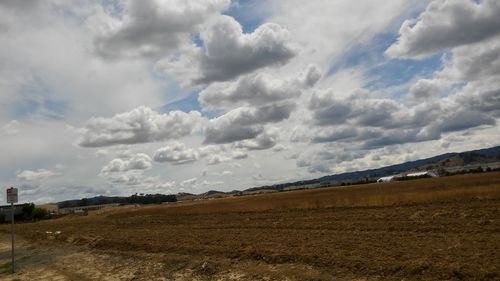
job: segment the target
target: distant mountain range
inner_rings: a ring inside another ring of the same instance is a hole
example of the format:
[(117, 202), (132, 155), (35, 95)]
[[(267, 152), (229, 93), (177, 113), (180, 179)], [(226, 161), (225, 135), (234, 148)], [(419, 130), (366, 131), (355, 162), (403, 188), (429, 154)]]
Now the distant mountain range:
[[(180, 193), (175, 195), (179, 201), (213, 197), (222, 197), (234, 195), (239, 195), (268, 192), (273, 192), (301, 188), (311, 188), (329, 185), (352, 183), (358, 182), (363, 180), (368, 181), (372, 181), (381, 177), (408, 172), (432, 170), (452, 171), (453, 170), (458, 171), (474, 165), (483, 165), (500, 162), (500, 146), (463, 152), (441, 154), (437, 156), (374, 169), (330, 175), (314, 179), (271, 185), (250, 188), (242, 191), (236, 190), (229, 192), (225, 192), (213, 190), (200, 194)], [(140, 203), (139, 199), (153, 201), (152, 198), (158, 199), (166, 195), (145, 195), (141, 194), (128, 197), (110, 197), (100, 196), (89, 198), (59, 202), (59, 205), (68, 206), (73, 206), (81, 204), (83, 199), (86, 204), (121, 203)], [(169, 195), (168, 198), (161, 198), (170, 202), (176, 200)]]
[(437, 156), (432, 157), (374, 169), (330, 175), (315, 179), (258, 187), (251, 188), (244, 191), (271, 190), (282, 190), (288, 187), (298, 186), (321, 185), (343, 182), (343, 181), (350, 182), (362, 179), (374, 179), (382, 177), (406, 172), (417, 171), (445, 169), (451, 167), (461, 167), (469, 165), (498, 162), (500, 161), (500, 146), (463, 152), (441, 154)]

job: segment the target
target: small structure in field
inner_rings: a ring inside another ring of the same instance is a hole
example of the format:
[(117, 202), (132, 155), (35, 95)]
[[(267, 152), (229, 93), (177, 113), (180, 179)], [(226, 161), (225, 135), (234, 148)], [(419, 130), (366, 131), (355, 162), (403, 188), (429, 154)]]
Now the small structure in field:
[(400, 175), (390, 175), (392, 176), (387, 176), (379, 178), (377, 181), (378, 183), (387, 182), (391, 182), (396, 180), (400, 177), (402, 176)]
[(406, 173), (388, 176), (382, 177), (377, 180), (378, 183), (385, 182), (399, 181), (404, 180), (420, 178), (431, 178), (438, 177), (437, 173), (433, 171), (419, 171), (421, 172), (416, 172)]
[(379, 178), (377, 181), (378, 182), (387, 182), (396, 181), (401, 179), (405, 177), (406, 176), (402, 174), (398, 174), (396, 175), (388, 176)]
[[(11, 206), (9, 205), (3, 205), (1, 206), (0, 207), (0, 222), (10, 222), (11, 220)], [(14, 214), (15, 216), (22, 215), (23, 213), (23, 204), (15, 204), (14, 207)]]
[(413, 178), (430, 177), (438, 177), (437, 173), (436, 173), (432, 171), (422, 171), (418, 172), (409, 173), (405, 176), (408, 178)]

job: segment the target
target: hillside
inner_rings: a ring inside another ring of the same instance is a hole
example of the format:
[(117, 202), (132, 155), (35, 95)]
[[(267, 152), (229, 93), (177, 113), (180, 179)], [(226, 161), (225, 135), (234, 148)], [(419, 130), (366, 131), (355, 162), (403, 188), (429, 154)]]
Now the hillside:
[(256, 187), (245, 190), (248, 191), (253, 191), (274, 189), (275, 190), (282, 190), (288, 187), (293, 186), (299, 187), (309, 185), (326, 185), (334, 183), (339, 183), (343, 181), (350, 182), (368, 178), (373, 180), (381, 177), (405, 172), (416, 171), (420, 171), (450, 167), (459, 167), (469, 165), (477, 165), (487, 163), (491, 163), (500, 161), (500, 146), (463, 152), (441, 154), (433, 157), (397, 164), (380, 168), (330, 175), (314, 179), (266, 186)]

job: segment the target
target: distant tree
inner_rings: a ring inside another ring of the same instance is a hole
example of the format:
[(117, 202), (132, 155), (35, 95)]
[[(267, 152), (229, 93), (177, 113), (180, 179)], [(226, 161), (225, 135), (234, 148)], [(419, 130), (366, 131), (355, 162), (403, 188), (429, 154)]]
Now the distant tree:
[(87, 206), (89, 205), (89, 201), (88, 198), (84, 198), (80, 200), (79, 205), (80, 206)]
[(33, 203), (24, 203), (22, 207), (23, 216), (26, 218), (31, 218), (32, 213), (35, 208), (35, 204)]
[(47, 217), (47, 211), (45, 209), (39, 208), (34, 208), (32, 212), (32, 215), (34, 219), (43, 219)]

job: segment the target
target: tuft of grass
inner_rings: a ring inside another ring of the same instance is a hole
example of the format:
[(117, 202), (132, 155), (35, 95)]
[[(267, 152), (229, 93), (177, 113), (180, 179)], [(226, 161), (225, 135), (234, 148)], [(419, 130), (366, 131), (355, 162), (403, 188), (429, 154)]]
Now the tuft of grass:
[(6, 273), (10, 273), (11, 271), (11, 267), (12, 263), (10, 261), (3, 264), (0, 264), (0, 274)]

